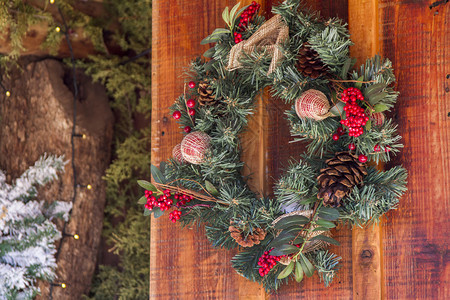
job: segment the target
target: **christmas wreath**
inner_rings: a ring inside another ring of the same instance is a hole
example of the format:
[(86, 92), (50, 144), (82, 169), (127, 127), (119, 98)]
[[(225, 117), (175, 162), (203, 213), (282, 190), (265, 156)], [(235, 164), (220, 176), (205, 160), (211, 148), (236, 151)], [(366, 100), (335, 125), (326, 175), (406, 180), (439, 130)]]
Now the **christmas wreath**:
[[(186, 225), (205, 225), (206, 235), (213, 246), (229, 249), (238, 247), (242, 250), (232, 259), (232, 266), (240, 275), (263, 284), (267, 291), (273, 291), (293, 277), (299, 283), (304, 275), (311, 277), (316, 269), (320, 278), (328, 287), (338, 270), (340, 257), (326, 249), (331, 244), (340, 245), (331, 235), (330, 230), (340, 223), (361, 227), (378, 221), (381, 216), (398, 205), (399, 199), (406, 190), (407, 171), (399, 165), (384, 171), (377, 170), (375, 163), (388, 161), (402, 147), (395, 123), (386, 114), (395, 104), (398, 94), (392, 87), (395, 80), (390, 60), (375, 56), (358, 69), (353, 68), (355, 60), (349, 57), (349, 47), (352, 43), (346, 26), (339, 18), (324, 20), (318, 14), (309, 12), (298, 1), (288, 0), (273, 9), (274, 17), (268, 20), (257, 14), (260, 6), (254, 2), (249, 6), (239, 9), (239, 5), (225, 9), (222, 15), (227, 27), (217, 29), (200, 43), (215, 45), (204, 53), (207, 60), (197, 59), (192, 62), (186, 74), (185, 92), (179, 96), (171, 108), (174, 119), (178, 121), (186, 136), (173, 150), (173, 158), (157, 167), (151, 166), (154, 182), (139, 181), (146, 194), (138, 201), (145, 205), (144, 214), (156, 217), (171, 209), (169, 217), (173, 222), (179, 221)], [(291, 163), (274, 188), (274, 198), (260, 197), (250, 189), (241, 173), (243, 163), (240, 159), (241, 146), (239, 136), (246, 127), (248, 117), (253, 111), (254, 98), (266, 87), (270, 87), (273, 97), (294, 104), (286, 114), (295, 141), (307, 141), (307, 151)]]

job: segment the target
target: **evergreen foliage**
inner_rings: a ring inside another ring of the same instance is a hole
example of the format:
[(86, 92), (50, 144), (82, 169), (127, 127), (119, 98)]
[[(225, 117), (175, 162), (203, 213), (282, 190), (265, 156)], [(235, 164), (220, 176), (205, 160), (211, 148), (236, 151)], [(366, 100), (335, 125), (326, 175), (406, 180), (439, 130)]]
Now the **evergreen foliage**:
[[(207, 237), (214, 247), (235, 248), (239, 245), (229, 231), (239, 228), (241, 237), (248, 237), (259, 227), (268, 233), (260, 243), (244, 249), (232, 259), (233, 268), (244, 277), (262, 283), (267, 291), (273, 291), (291, 278), (299, 282), (306, 276), (311, 277), (316, 270), (326, 286), (330, 284), (339, 268), (340, 257), (323, 249), (329, 244), (340, 245), (331, 236), (330, 231), (338, 223), (347, 223), (353, 226), (362, 226), (378, 221), (388, 210), (395, 209), (406, 188), (407, 171), (399, 166), (383, 172), (369, 166), (366, 176), (364, 161), (360, 159), (349, 180), (354, 180), (350, 193), (342, 194), (342, 202), (334, 205), (339, 207), (326, 207), (323, 198), (318, 198), (318, 177), (336, 153), (348, 151), (350, 142), (355, 144), (354, 154), (365, 154), (370, 162), (389, 161), (402, 147), (396, 125), (389, 119), (378, 125), (367, 123), (363, 134), (354, 138), (344, 133), (337, 140), (332, 138), (346, 113), (339, 97), (349, 87), (359, 89), (364, 97), (364, 111), (370, 116), (374, 113), (386, 111), (393, 107), (398, 95), (391, 86), (395, 79), (390, 61), (376, 56), (358, 70), (353, 68), (354, 60), (349, 55), (349, 47), (352, 43), (346, 26), (340, 19), (323, 20), (318, 14), (307, 11), (299, 0), (287, 0), (272, 10), (281, 16), (289, 29), (289, 40), (277, 45), (283, 54), (283, 59), (272, 73), (267, 75), (273, 55), (263, 47), (255, 47), (239, 56), (242, 67), (231, 71), (227, 68), (230, 51), (235, 44), (234, 35), (239, 19), (237, 7), (225, 10), (222, 16), (228, 28), (218, 28), (201, 43), (216, 43), (205, 54), (210, 60), (195, 59), (186, 73), (185, 85), (189, 82), (207, 81), (216, 101), (212, 106), (195, 106), (195, 119), (189, 114), (186, 101), (199, 96), (196, 88), (186, 89), (170, 109), (182, 115), (178, 120), (180, 128), (191, 127), (193, 131), (202, 131), (211, 137), (205, 160), (199, 164), (181, 163), (173, 159), (152, 168), (155, 185), (147, 182), (138, 183), (147, 190), (152, 191), (155, 198), (165, 195), (162, 189), (200, 193), (203, 198), (197, 198), (186, 204), (177, 203), (178, 198), (173, 197), (173, 202), (182, 213), (180, 221), (183, 225), (205, 225)], [(247, 119), (254, 109), (253, 102), (262, 88), (271, 86), (271, 93), (287, 103), (294, 103), (305, 90), (316, 89), (324, 93), (332, 104), (331, 116), (321, 121), (298, 116), (294, 108), (286, 112), (294, 141), (306, 141), (309, 145), (299, 161), (292, 161), (275, 186), (275, 198), (260, 197), (247, 186), (246, 179), (241, 174), (243, 163), (240, 159), (242, 146), (239, 137), (247, 124)], [(327, 68), (327, 72), (312, 78), (298, 68), (299, 50), (306, 45), (316, 51), (315, 55)], [(146, 205), (145, 215), (161, 216), (163, 212), (146, 195), (139, 202)], [(264, 23), (263, 17), (255, 17), (243, 35), (244, 40), (249, 37)], [(264, 263), (264, 256), (288, 259), (285, 265), (278, 263), (268, 268), (269, 263)], [(345, 154), (352, 159), (359, 158)]]
[(37, 200), (37, 186), (41, 186), (57, 178), (57, 173), (64, 170), (65, 163), (62, 157), (43, 155), (35, 164), (22, 174), (20, 178), (16, 179), (13, 185), (7, 184), (5, 174), (0, 170), (0, 279), (0, 299), (33, 299), (39, 292), (37, 285), (37, 280), (52, 281), (55, 277), (56, 261), (55, 257), (56, 251), (54, 242), (61, 238), (61, 233), (52, 221), (55, 218), (61, 218), (67, 221), (72, 207), (72, 203), (54, 201), (50, 204)]

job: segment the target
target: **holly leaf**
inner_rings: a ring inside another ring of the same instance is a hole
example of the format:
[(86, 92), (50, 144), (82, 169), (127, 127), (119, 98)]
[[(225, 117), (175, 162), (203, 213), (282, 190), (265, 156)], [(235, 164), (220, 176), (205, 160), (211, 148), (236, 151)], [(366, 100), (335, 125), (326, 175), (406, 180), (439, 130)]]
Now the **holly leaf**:
[(293, 241), (293, 244), (297, 244), (295, 245), (302, 244), (304, 242), (304, 238), (301, 236), (296, 237)]
[(269, 247), (275, 247), (273, 248), (279, 247), (285, 244), (289, 244), (295, 237), (296, 236), (290, 233), (283, 235), (281, 234), (273, 240), (272, 241), (269, 245), (271, 246)]
[(294, 274), (296, 282), (298, 282), (298, 283), (302, 281), (304, 276), (304, 273), (300, 263), (297, 260), (295, 263), (295, 270)]
[(277, 279), (283, 279), (289, 276), (292, 272), (294, 268), (294, 263), (293, 261), (278, 275)]
[(320, 226), (322, 226), (329, 229), (336, 227), (335, 223), (325, 220), (321, 219), (319, 219), (315, 221), (316, 224)]
[(275, 224), (274, 228), (277, 229), (284, 229), (289, 227), (293, 225), (303, 225), (308, 223), (309, 221), (309, 219), (307, 217), (299, 215), (292, 215), (294, 216), (289, 216), (282, 219)]
[(151, 166), (151, 172), (153, 177), (155, 181), (155, 182), (163, 184), (166, 183), (167, 180), (166, 179), (159, 169), (156, 166), (152, 165)]
[(162, 174), (166, 173), (165, 172), (166, 165), (167, 165), (165, 161), (161, 161), (160, 163), (160, 167), (159, 168)]
[(364, 80), (364, 76), (360, 76), (357, 80), (358, 82), (355, 83), (355, 87), (359, 89), (361, 89), (363, 83), (361, 82)]
[(157, 188), (151, 183), (147, 181), (143, 180), (138, 180), (137, 182), (139, 186), (140, 186), (146, 190), (153, 191), (153, 192), (157, 192)]
[(230, 20), (229, 7), (227, 7), (223, 10), (222, 15), (222, 17), (225, 23), (230, 27), (231, 27), (230, 24)]
[(300, 256), (299, 260), (303, 270), (307, 277), (311, 277), (313, 275), (314, 271), (314, 267), (308, 259), (303, 253), (300, 253)]
[(145, 196), (143, 196), (138, 200), (138, 204), (146, 204), (147, 202), (147, 200)]
[(319, 240), (321, 240), (330, 244), (331, 244), (335, 245), (340, 246), (340, 243), (336, 240), (330, 237), (323, 235), (318, 235), (310, 239), (310, 241)]
[(164, 214), (164, 211), (160, 210), (160, 208), (156, 207), (152, 209), (154, 218), (158, 218)]
[(282, 245), (273, 249), (270, 254), (274, 256), (279, 256), (291, 254), (299, 251), (299, 248), (295, 246), (289, 244), (285, 244), (283, 245)]
[(241, 3), (239, 1), (231, 10), (229, 16), (230, 19), (233, 23), (230, 25), (233, 25), (236, 18), (234, 17), (236, 17), (236, 13)]
[(329, 228), (320, 226), (315, 228), (314, 227), (313, 232), (316, 231), (329, 231)]
[(366, 124), (365, 127), (366, 131), (370, 131), (372, 127), (372, 124), (370, 123), (372, 123), (370, 119), (369, 119)]
[(380, 104), (376, 104), (374, 107), (374, 111), (375, 113), (382, 112), (388, 110), (388, 107), (386, 105), (379, 103)]
[(334, 208), (326, 207), (322, 207), (319, 211), (318, 215), (319, 217), (319, 218), (330, 221), (333, 221), (339, 218), (340, 215), (338, 210)]
[(216, 189), (212, 183), (206, 180), (205, 183), (205, 187), (208, 192), (212, 195), (214, 196), (218, 196), (219, 194), (218, 190)]
[(348, 74), (351, 67), (356, 63), (356, 59), (354, 58), (348, 58), (344, 63), (341, 73), (341, 78), (345, 80), (346, 79), (348, 78)]
[(386, 92), (381, 92), (369, 97), (368, 100), (371, 105), (375, 105), (388, 95), (388, 93)]
[(340, 116), (344, 114), (344, 110), (343, 109), (345, 105), (345, 103), (341, 101), (338, 101), (336, 105), (331, 108), (330, 111), (333, 115), (334, 116)]
[(212, 58), (215, 52), (215, 47), (212, 47), (210, 48), (206, 51), (203, 53), (203, 56), (208, 58)]
[(377, 83), (368, 87), (364, 90), (364, 94), (365, 98), (369, 98), (369, 97), (374, 95), (383, 91), (387, 86), (385, 83)]
[(148, 216), (151, 215), (152, 211), (145, 208), (143, 214), (144, 216)]

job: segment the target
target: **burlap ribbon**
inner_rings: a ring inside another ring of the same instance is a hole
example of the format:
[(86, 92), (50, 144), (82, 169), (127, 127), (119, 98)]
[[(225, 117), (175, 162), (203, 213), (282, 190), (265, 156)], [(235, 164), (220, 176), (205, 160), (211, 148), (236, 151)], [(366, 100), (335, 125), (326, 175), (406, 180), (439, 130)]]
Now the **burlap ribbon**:
[(260, 51), (262, 50), (273, 56), (271, 62), (267, 75), (271, 74), (275, 69), (278, 63), (282, 60), (283, 56), (280, 47), (289, 37), (289, 28), (283, 21), (281, 15), (276, 15), (264, 23), (250, 38), (235, 45), (231, 49), (227, 68), (229, 71), (237, 69), (242, 67), (240, 60), (243, 53), (249, 54), (256, 50)]

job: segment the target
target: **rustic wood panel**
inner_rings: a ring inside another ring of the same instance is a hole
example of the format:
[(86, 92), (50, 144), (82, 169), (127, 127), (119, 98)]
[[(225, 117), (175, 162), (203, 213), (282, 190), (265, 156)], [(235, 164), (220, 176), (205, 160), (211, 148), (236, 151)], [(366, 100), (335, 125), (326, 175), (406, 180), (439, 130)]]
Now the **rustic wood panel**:
[[(352, 231), (352, 264), (353, 279), (353, 298), (362, 300), (369, 299), (381, 299), (382, 289), (382, 273), (381, 262), (382, 258), (381, 243), (381, 235), (380, 226), (376, 225), (365, 228), (354, 228)], [(351, 38), (354, 43), (350, 50), (351, 56), (357, 59), (357, 66), (364, 64), (366, 59), (375, 55), (380, 51), (379, 35), (378, 0), (349, 0), (349, 29), (351, 34)], [(379, 164), (378, 169), (383, 169), (383, 165)]]
[(393, 61), (398, 82), (397, 87), (401, 94), (397, 106), (396, 115), (405, 147), (397, 162), (402, 163), (409, 170), (408, 193), (401, 200), (398, 210), (390, 213), (382, 229), (383, 243), (383, 276), (384, 282), (383, 299), (449, 299), (449, 288), (448, 248), (450, 184), (450, 74), (450, 5), (446, 3), (430, 10), (429, 6), (433, 1), (379, 1), (379, 9), (382, 53)]

